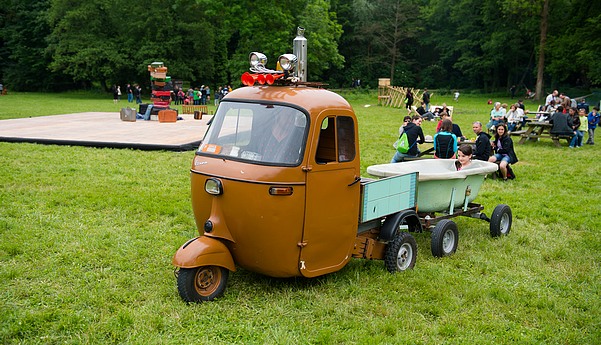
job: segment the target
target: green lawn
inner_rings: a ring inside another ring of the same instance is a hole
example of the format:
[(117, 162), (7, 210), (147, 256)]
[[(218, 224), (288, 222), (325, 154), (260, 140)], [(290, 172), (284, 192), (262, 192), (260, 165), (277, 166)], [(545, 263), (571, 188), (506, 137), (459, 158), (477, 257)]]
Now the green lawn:
[[(0, 143), (0, 342), (4, 344), (110, 343), (155, 344), (581, 344), (601, 343), (601, 222), (599, 212), (601, 167), (599, 145), (574, 149), (554, 147), (550, 140), (515, 146), (520, 162), (513, 167), (518, 179), (506, 183), (496, 180), (486, 180), (476, 200), (489, 212), (501, 202), (512, 206), (514, 221), (510, 236), (494, 239), (489, 236), (487, 223), (470, 218), (456, 218), (460, 235), (458, 252), (445, 259), (431, 257), (429, 234), (416, 234), (419, 252), (415, 270), (394, 275), (387, 273), (382, 262), (354, 260), (341, 271), (314, 279), (273, 279), (242, 270), (232, 273), (224, 297), (212, 303), (186, 305), (178, 296), (171, 259), (180, 244), (197, 235), (190, 205), (189, 170), (194, 152), (162, 152), (6, 143)], [(377, 106), (375, 93), (345, 93), (359, 117), (362, 167), (390, 161), (404, 110)], [(0, 119), (91, 111), (116, 111), (127, 102), (114, 105), (110, 95), (16, 93), (0, 97)], [(450, 97), (434, 94), (432, 103), (446, 102), (455, 106), (454, 120), (471, 136), (471, 121), (488, 119), (487, 99), (510, 101), (500, 96), (463, 94), (456, 104)], [(425, 134), (434, 134), (434, 121), (424, 123)]]

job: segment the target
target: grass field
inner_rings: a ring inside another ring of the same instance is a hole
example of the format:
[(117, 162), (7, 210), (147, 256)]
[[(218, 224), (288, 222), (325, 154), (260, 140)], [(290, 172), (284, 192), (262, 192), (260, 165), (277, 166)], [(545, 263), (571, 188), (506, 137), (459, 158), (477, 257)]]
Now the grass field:
[[(508, 237), (492, 239), (486, 222), (464, 218), (456, 219), (460, 235), (458, 252), (443, 260), (431, 257), (429, 234), (416, 234), (419, 252), (415, 270), (394, 275), (387, 273), (382, 262), (353, 260), (342, 271), (314, 279), (270, 279), (241, 269), (231, 275), (224, 297), (212, 303), (186, 305), (178, 296), (171, 259), (180, 244), (197, 235), (190, 204), (189, 169), (194, 152), (155, 152), (28, 144), (0, 143), (0, 343), (7, 344), (448, 344), (600, 344), (601, 340), (601, 246), (600, 183), (601, 170), (599, 145), (574, 149), (554, 147), (550, 140), (515, 146), (520, 162), (513, 167), (518, 179), (506, 183), (496, 180), (486, 180), (476, 200), (490, 213), (497, 203), (511, 205), (515, 221)], [(404, 110), (377, 106), (374, 93), (344, 93), (359, 117), (362, 167), (390, 161)], [(91, 111), (116, 111), (127, 102), (114, 105), (110, 96), (83, 93), (51, 94), (17, 93), (0, 97), (0, 119)], [(471, 121), (488, 119), (487, 99), (510, 101), (497, 95), (462, 95), (459, 102), (434, 94), (432, 102), (455, 105), (454, 121), (471, 137)], [(434, 134), (434, 121), (423, 124), (425, 134)]]

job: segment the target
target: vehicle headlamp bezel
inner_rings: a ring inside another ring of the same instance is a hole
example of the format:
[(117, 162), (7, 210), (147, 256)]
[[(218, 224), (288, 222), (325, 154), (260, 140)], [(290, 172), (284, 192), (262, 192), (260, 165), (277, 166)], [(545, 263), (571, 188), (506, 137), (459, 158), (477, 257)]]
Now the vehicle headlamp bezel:
[(278, 59), (279, 64), (284, 71), (289, 71), (287, 72), (294, 71), (294, 70), (297, 64), (298, 60), (297, 56), (293, 54), (282, 54)]
[(210, 178), (206, 180), (205, 185), (205, 190), (208, 194), (215, 195), (222, 195), (223, 193), (223, 187), (222, 182), (218, 179), (214, 178)]
[(249, 58), (250, 66), (254, 68), (266, 66), (267, 62), (267, 58), (265, 54), (258, 52), (254, 52), (250, 53)]

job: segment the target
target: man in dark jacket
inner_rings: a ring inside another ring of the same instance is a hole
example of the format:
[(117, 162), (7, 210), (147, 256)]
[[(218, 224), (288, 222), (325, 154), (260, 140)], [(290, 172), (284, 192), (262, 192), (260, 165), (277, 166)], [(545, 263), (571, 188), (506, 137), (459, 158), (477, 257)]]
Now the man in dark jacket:
[(425, 110), (425, 104), (422, 100), (420, 107), (416, 108), (416, 112), (421, 116), (423, 120), (434, 121), (434, 115), (430, 112)]
[(418, 157), (420, 152), (417, 143), (421, 144), (424, 143), (425, 139), (422, 128), (421, 129), (422, 119), (420, 115), (416, 115), (412, 117), (412, 122), (408, 123), (404, 128), (404, 133), (406, 133), (408, 141), (410, 147), (407, 153), (396, 152), (391, 161), (391, 163), (395, 163), (402, 162), (405, 157), (409, 157), (413, 158)]
[(568, 114), (563, 114), (563, 106), (559, 106), (556, 112), (553, 113), (549, 119), (549, 123), (554, 124), (549, 132), (553, 135), (560, 135), (573, 136), (573, 131), (572, 124)]
[(477, 136), (476, 141), (476, 149), (473, 155), (473, 159), (487, 161), (491, 155), (492, 151), (492, 147), (490, 141), (490, 136), (486, 132), (482, 131), (482, 123), (478, 121), (475, 121), (472, 126), (474, 132)]

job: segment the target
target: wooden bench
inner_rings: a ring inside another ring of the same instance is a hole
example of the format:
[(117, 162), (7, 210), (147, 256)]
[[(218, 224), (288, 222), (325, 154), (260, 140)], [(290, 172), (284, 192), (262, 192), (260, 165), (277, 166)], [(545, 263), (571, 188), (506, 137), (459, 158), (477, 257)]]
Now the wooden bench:
[(561, 147), (560, 140), (561, 139), (566, 139), (568, 143), (569, 144), (572, 138), (572, 136), (568, 135), (551, 135), (551, 138), (556, 147)]
[(526, 130), (519, 130), (515, 131), (509, 132), (511, 136), (520, 136), (525, 133), (526, 133)]
[(551, 139), (556, 147), (561, 147), (560, 139), (566, 139), (569, 143), (572, 137), (571, 135), (558, 135), (550, 133), (553, 125), (547, 122), (529, 121), (527, 124), (527, 129), (524, 133), (520, 134), (521, 138), (518, 144), (523, 144), (527, 141), (533, 139), (539, 140), (543, 138), (547, 139)]
[(208, 109), (206, 105), (182, 105), (182, 114), (194, 114), (195, 111), (199, 111), (202, 114), (208, 114)]

